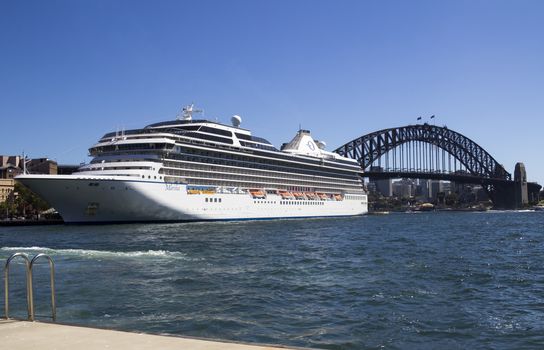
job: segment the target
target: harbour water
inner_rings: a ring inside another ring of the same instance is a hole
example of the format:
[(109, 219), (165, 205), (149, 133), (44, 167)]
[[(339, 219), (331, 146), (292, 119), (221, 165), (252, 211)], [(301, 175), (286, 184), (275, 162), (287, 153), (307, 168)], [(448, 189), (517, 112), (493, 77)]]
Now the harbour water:
[[(146, 225), (0, 227), (0, 257), (3, 261), (14, 252), (23, 251), (32, 255), (41, 252), (51, 255), (56, 261), (58, 320), (63, 323), (106, 327), (116, 329), (329, 349), (517, 349), (544, 349), (544, 212), (479, 212), (475, 213), (436, 213), (398, 214), (339, 219), (287, 220)], [(11, 270), (11, 314), (25, 318), (23, 267), (17, 263)], [(47, 265), (44, 260), (35, 271), (35, 302), (38, 316), (49, 314)]]

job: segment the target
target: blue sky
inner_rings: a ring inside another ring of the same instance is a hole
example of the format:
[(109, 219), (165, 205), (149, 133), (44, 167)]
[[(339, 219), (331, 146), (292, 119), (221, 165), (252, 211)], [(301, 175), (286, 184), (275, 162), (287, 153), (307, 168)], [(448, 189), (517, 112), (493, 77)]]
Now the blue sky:
[(0, 0), (0, 114), (2, 131), (0, 154), (19, 154), (24, 150), (32, 157), (50, 157), (61, 163), (78, 163), (87, 159), (87, 148), (106, 132), (141, 127), (149, 123), (174, 118), (182, 106), (193, 101), (205, 111), (204, 117), (225, 122), (234, 114), (242, 115), (243, 126), (279, 145), (292, 137), (300, 124), (333, 149), (358, 136), (380, 129), (414, 123), (418, 116), (436, 115), (436, 123), (458, 131), (479, 143), (512, 173), (516, 161), (525, 161), (529, 179), (544, 184), (544, 165), (542, 154), (544, 99), (544, 1), (254, 1), (116, 1), (112, 0), (44, 1)]

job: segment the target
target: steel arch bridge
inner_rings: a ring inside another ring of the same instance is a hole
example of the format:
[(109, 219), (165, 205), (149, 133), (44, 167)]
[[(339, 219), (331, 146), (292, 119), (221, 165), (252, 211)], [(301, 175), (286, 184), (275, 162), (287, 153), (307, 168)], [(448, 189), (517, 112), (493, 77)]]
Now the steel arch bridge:
[(406, 177), (440, 179), (453, 181), (492, 184), (511, 181), (513, 176), (484, 149), (475, 142), (463, 135), (450, 129), (425, 123), (385, 129), (371, 133), (355, 139), (333, 151), (343, 156), (358, 160), (366, 176), (373, 177)]

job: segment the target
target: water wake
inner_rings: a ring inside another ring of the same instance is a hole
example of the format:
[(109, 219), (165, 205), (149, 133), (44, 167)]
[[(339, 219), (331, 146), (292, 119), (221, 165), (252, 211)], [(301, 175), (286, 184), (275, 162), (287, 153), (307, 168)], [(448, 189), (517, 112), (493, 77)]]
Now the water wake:
[(180, 252), (174, 252), (163, 250), (132, 251), (125, 252), (123, 251), (111, 251), (76, 249), (56, 249), (47, 247), (32, 246), (28, 247), (1, 247), (0, 251), (12, 252), (19, 251), (30, 253), (44, 253), (50, 255), (75, 256), (80, 256), (94, 258), (132, 258), (143, 257), (164, 258), (185, 259), (186, 255)]

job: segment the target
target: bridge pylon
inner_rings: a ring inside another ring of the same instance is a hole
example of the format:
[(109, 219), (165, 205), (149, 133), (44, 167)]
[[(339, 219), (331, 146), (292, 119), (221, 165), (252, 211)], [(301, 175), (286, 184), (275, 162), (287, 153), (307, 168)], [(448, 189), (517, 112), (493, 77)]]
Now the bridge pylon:
[(518, 162), (515, 167), (514, 175), (515, 191), (515, 204), (517, 208), (525, 207), (528, 203), (528, 198), (527, 177), (526, 170), (524, 164), (520, 162)]

